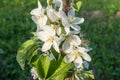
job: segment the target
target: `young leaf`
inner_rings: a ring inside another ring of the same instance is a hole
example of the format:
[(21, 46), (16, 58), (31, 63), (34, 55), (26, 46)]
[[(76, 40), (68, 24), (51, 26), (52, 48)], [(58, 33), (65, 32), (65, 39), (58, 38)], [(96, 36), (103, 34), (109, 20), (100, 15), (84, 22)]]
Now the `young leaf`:
[(75, 9), (77, 11), (79, 11), (81, 7), (82, 3), (83, 2), (80, 1), (76, 2), (76, 5), (75, 3), (71, 3), (71, 7)]
[(95, 79), (93, 74), (91, 72), (87, 71), (85, 73), (86, 76), (92, 79)]
[(58, 60), (60, 58), (60, 54), (54, 50), (53, 46), (51, 49), (52, 50), (50, 50), (52, 55), (55, 60)]
[(47, 0), (48, 5), (52, 5), (53, 1), (54, 0)]
[(77, 8), (78, 12), (80, 10), (82, 3), (83, 2), (79, 1), (76, 3)]
[(18, 50), (16, 58), (18, 63), (19, 63), (20, 67), (24, 70), (25, 63), (27, 59), (28, 51), (29, 51), (33, 48), (32, 47), (36, 45), (36, 41), (32, 40), (27, 40), (29, 41), (24, 42), (20, 47)]
[[(67, 71), (73, 67), (73, 64), (71, 63), (66, 63), (65, 64), (64, 59), (60, 58), (62, 59), (60, 59), (56, 61), (52, 60), (54, 61), (51, 61), (51, 65), (50, 66), (49, 71), (48, 75), (49, 74), (47, 77), (52, 78), (57, 77), (61, 74), (65, 74)], [(50, 77), (50, 74), (51, 72), (49, 72), (52, 71), (52, 74)], [(57, 64), (55, 65), (52, 64)], [(53, 68), (54, 68), (54, 69), (53, 70)]]
[(48, 71), (50, 63), (50, 59), (49, 56), (45, 56), (41, 55), (39, 58), (39, 59), (36, 64), (36, 66), (37, 72), (40, 78), (45, 79), (46, 79), (46, 78)]

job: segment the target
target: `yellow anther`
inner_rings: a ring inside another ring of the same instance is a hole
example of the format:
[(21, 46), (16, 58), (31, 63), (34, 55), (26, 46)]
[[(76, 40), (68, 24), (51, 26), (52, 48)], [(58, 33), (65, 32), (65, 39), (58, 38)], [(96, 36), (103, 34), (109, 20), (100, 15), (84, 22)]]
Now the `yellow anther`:
[(66, 39), (66, 41), (71, 41), (72, 40), (70, 36), (67, 36)]
[(49, 42), (53, 42), (54, 39), (51, 35), (48, 39)]

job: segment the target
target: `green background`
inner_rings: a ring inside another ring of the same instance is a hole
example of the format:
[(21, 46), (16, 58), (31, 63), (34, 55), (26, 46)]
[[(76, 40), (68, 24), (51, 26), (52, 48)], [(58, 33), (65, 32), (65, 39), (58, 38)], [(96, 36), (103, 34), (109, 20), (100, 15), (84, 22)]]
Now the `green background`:
[[(95, 76), (96, 80), (119, 80), (120, 78), (120, 13), (117, 17), (117, 15), (120, 11), (120, 0), (81, 0), (82, 2), (82, 6), (78, 16), (83, 17), (85, 18), (85, 22), (81, 25), (81, 32), (82, 32), (84, 36), (83, 41), (88, 40), (87, 42), (91, 45), (88, 45), (94, 49), (88, 54), (92, 57), (92, 61), (90, 63), (90, 69), (93, 69)], [(35, 31), (36, 30), (36, 26), (32, 20), (31, 19), (30, 11), (35, 8), (37, 7), (37, 1), (35, 0), (1, 0), (0, 3), (0, 80), (32, 80), (29, 69), (31, 69), (27, 66), (23, 72), (20, 67), (16, 61), (16, 58), (17, 50), (22, 43), (27, 40), (31, 38), (32, 36), (31, 32)], [(46, 5), (45, 0), (40, 0), (40, 1), (44, 7)]]

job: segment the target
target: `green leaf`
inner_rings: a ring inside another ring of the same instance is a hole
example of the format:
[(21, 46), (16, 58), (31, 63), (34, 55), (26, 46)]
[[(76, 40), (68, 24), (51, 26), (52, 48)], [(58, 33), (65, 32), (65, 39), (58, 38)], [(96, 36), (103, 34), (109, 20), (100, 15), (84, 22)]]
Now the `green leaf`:
[(45, 56), (41, 55), (42, 56), (36, 55), (32, 58), (31, 63), (34, 67), (36, 67), (37, 72), (40, 78), (43, 79), (58, 80), (63, 80), (63, 79), (66, 75), (68, 72), (68, 70), (72, 68), (73, 66), (73, 64), (71, 63), (65, 63), (63, 59), (61, 58), (58, 60), (50, 60), (50, 57), (49, 56)]
[(85, 76), (90, 77), (88, 78), (94, 79), (94, 76), (91, 72), (87, 71), (85, 72)]
[(41, 55), (34, 55), (31, 60), (30, 64), (35, 67), (37, 66), (40, 56)]
[(78, 12), (80, 10), (82, 3), (83, 2), (79, 1), (76, 3), (77, 8)]
[(53, 4), (53, 0), (47, 0), (48, 2), (47, 1), (48, 5), (52, 5)]
[(65, 77), (67, 73), (68, 72), (61, 74), (58, 76), (52, 79), (53, 80), (64, 80)]
[(83, 2), (80, 1), (76, 2), (76, 5), (75, 3), (71, 3), (71, 7), (75, 9), (77, 11), (79, 11), (81, 7), (82, 3)]
[(48, 71), (50, 63), (50, 59), (49, 56), (45, 56), (41, 55), (42, 56), (38, 55), (36, 55), (32, 58), (31, 63), (34, 67), (36, 67), (37, 72), (40, 78), (45, 79), (46, 79), (46, 78)]
[[(73, 67), (73, 64), (72, 63), (65, 63), (63, 58), (59, 59), (58, 61), (54, 61), (55, 60), (51, 61), (51, 65), (50, 65), (49, 73), (52, 73), (52, 75), (51, 76), (49, 76), (50, 78), (53, 78), (59, 76), (60, 74), (64, 74), (64, 73), (68, 72), (69, 69), (71, 69)], [(51, 71), (52, 71), (52, 72)], [(48, 76), (47, 77), (48, 77)]]
[(60, 54), (58, 52), (57, 53), (53, 47), (52, 46), (51, 50), (50, 50), (52, 55), (55, 60), (58, 60), (60, 58)]
[[(30, 55), (33, 56), (33, 55), (31, 55), (31, 54), (33, 51), (31, 53), (29, 51), (32, 50), (32, 48), (34, 48), (37, 45), (35, 40), (29, 40), (23, 43), (18, 50), (16, 58), (18, 63), (19, 63), (20, 66), (24, 71), (25, 63), (27, 59), (28, 58), (29, 61), (29, 57), (31, 58)], [(28, 54), (30, 54), (29, 57), (28, 57)]]

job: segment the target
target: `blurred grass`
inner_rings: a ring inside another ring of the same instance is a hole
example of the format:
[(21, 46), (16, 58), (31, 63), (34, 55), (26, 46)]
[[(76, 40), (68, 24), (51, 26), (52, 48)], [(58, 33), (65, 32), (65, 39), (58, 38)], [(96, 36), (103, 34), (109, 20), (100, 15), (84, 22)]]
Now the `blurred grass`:
[[(93, 69), (95, 74), (96, 80), (119, 80), (120, 78), (120, 52), (120, 19), (116, 19), (116, 12), (120, 10), (120, 0), (81, 0), (83, 3), (79, 16), (83, 16), (85, 19), (85, 23), (81, 25), (82, 30), (85, 34), (84, 38), (90, 40), (90, 47), (94, 48), (93, 49), (90, 53), (91, 56), (93, 60), (92, 59), (91, 65), (91, 69)], [(30, 32), (37, 30), (35, 25), (31, 19), (30, 11), (37, 6), (36, 0), (31, 1), (23, 0), (13, 0), (11, 1), (7, 0), (3, 0), (1, 1), (0, 2), (0, 80), (27, 80), (31, 79), (29, 68), (28, 66), (25, 71), (22, 71), (16, 61), (16, 55), (18, 47), (26, 40), (30, 38), (32, 36)], [(102, 12), (102, 16), (98, 17), (91, 17), (94, 10), (95, 11), (98, 10)], [(40, 0), (44, 5), (47, 4), (43, 1), (45, 0)]]

